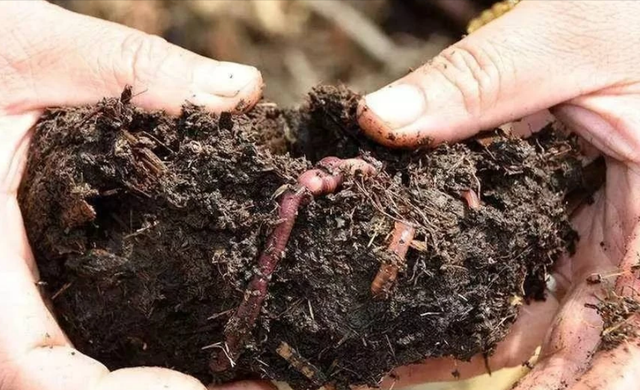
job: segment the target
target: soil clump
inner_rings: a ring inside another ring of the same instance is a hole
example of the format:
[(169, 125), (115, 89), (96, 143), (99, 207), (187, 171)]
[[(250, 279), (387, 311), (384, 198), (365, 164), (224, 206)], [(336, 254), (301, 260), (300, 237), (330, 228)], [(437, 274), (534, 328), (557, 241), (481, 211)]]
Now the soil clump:
[[(529, 299), (543, 299), (547, 272), (557, 258), (571, 247), (577, 238), (568, 221), (565, 195), (584, 186), (576, 142), (549, 129), (524, 140), (495, 131), (478, 140), (414, 151), (391, 151), (364, 139), (356, 120), (357, 95), (344, 88), (318, 87), (300, 109), (284, 110), (262, 101), (248, 115), (211, 114), (187, 105), (180, 117), (142, 111), (130, 105), (130, 90), (119, 99), (106, 99), (95, 106), (49, 109), (37, 126), (19, 198), (31, 245), (60, 322), (78, 349), (114, 368), (142, 365), (164, 366), (194, 375), (205, 382), (252, 378), (283, 379), (299, 390), (331, 382), (341, 390), (351, 384), (375, 385), (396, 366), (445, 355), (467, 360), (477, 353), (490, 354), (517, 316), (518, 306)], [(267, 298), (240, 356), (227, 371), (211, 372), (210, 361), (225, 351), (225, 335), (237, 331), (228, 321), (245, 297), (247, 285), (257, 272), (257, 262), (269, 235), (278, 224), (278, 200), (283, 190), (294, 185), (297, 177), (325, 157), (362, 158), (377, 169), (373, 176), (348, 171), (338, 192), (311, 199), (300, 210), (285, 251), (269, 283)], [(415, 228), (405, 259), (395, 257), (387, 250), (396, 221)], [(370, 286), (382, 266), (397, 267), (397, 280), (383, 297), (373, 297)]]

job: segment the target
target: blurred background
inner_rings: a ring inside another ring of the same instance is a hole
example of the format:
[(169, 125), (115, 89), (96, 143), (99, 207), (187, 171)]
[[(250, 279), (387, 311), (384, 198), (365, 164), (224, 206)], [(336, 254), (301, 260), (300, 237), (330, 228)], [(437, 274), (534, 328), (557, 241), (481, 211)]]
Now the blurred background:
[(470, 20), (492, 4), (494, 0), (190, 0), (56, 0), (57, 4), (74, 11), (118, 22), (163, 37), (173, 43), (212, 58), (254, 65), (262, 71), (267, 84), (265, 96), (283, 106), (297, 105), (311, 87), (320, 83), (345, 83), (360, 92), (371, 91), (403, 75), (431, 58), (446, 46), (462, 37)]

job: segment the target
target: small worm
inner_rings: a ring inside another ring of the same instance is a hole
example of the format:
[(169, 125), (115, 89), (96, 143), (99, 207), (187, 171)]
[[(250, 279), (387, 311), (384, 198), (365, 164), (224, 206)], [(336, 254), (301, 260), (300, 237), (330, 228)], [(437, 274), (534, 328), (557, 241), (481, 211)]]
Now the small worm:
[(378, 272), (371, 285), (371, 291), (374, 298), (386, 298), (388, 295), (396, 280), (400, 266), (404, 264), (405, 260), (406, 254), (415, 234), (415, 229), (411, 226), (402, 222), (395, 222), (392, 238), (387, 250), (392, 254), (395, 258), (393, 263), (382, 263)]
[(279, 209), (279, 223), (269, 237), (266, 246), (258, 260), (259, 270), (254, 276), (246, 290), (243, 301), (229, 321), (225, 330), (227, 354), (222, 353), (218, 355), (218, 359), (211, 362), (210, 367), (213, 372), (219, 372), (227, 370), (238, 357), (242, 346), (244, 346), (259, 315), (262, 304), (267, 295), (269, 280), (279, 261), (282, 257), (288, 240), (293, 227), (299, 206), (302, 200), (302, 196), (294, 192), (288, 191), (283, 195)]
[(462, 191), (462, 196), (465, 200), (466, 201), (469, 208), (475, 210), (480, 209), (481, 205), (480, 199), (474, 190), (469, 189), (469, 190)]

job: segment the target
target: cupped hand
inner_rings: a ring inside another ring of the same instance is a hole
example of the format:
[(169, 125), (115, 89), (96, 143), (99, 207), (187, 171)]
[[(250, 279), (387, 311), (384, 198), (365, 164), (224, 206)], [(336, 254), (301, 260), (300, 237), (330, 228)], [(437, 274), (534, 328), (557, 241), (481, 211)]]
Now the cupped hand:
[[(207, 59), (172, 45), (161, 39), (115, 24), (71, 13), (44, 1), (4, 2), (0, 3), (0, 153), (0, 390), (91, 390), (150, 389), (201, 390), (205, 387), (194, 378), (167, 369), (155, 368), (132, 368), (109, 372), (105, 366), (75, 350), (46, 306), (38, 287), (38, 272), (28, 243), (16, 197), (16, 193), (25, 165), (32, 128), (44, 107), (94, 103), (105, 96), (119, 96), (126, 85), (132, 85), (136, 95), (132, 102), (142, 107), (178, 113), (184, 101), (190, 101), (216, 112), (250, 108), (261, 96), (262, 81), (260, 73), (253, 67)], [(230, 385), (239, 389), (255, 389), (266, 386), (251, 382)]]
[[(575, 255), (559, 260), (553, 275), (557, 287), (546, 301), (522, 307), (521, 315), (509, 335), (487, 362), (492, 369), (522, 365), (531, 356), (538, 345), (542, 345), (539, 363), (515, 387), (519, 390), (586, 389), (619, 390), (635, 388), (640, 381), (640, 340), (632, 336), (614, 349), (607, 351), (599, 349), (603, 322), (596, 311), (584, 304), (597, 304), (610, 287), (619, 295), (635, 298), (640, 287), (636, 265), (640, 258), (640, 66), (640, 26), (637, 22), (640, 3), (628, 1), (525, 1), (508, 13), (458, 42), (418, 70), (364, 98), (359, 107), (359, 122), (369, 137), (390, 147), (411, 148), (430, 142), (449, 142), (464, 139), (476, 133), (548, 108), (563, 123), (604, 155), (607, 169), (605, 187), (595, 194), (593, 203), (578, 210), (573, 221), (580, 238)], [(486, 371), (482, 356), (467, 363), (441, 359), (398, 369), (396, 387), (428, 381), (450, 380), (455, 369), (465, 378)], [(589, 284), (586, 279), (595, 272), (611, 284)], [(640, 319), (635, 314), (627, 322), (639, 326)]]

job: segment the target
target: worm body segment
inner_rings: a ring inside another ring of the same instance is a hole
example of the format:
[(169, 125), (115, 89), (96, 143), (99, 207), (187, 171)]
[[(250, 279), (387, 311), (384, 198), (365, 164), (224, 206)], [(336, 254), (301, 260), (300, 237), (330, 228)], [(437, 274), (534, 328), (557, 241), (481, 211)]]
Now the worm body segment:
[(398, 272), (400, 267), (405, 261), (406, 254), (415, 234), (415, 229), (411, 226), (403, 222), (395, 222), (392, 238), (387, 250), (393, 255), (393, 262), (389, 263), (385, 262), (382, 263), (378, 272), (371, 285), (371, 291), (374, 298), (386, 298), (391, 290), (397, 278)]
[(306, 171), (298, 177), (298, 187), (292, 190), (285, 191), (280, 200), (277, 225), (269, 237), (266, 245), (258, 260), (259, 271), (254, 275), (245, 292), (243, 300), (227, 324), (225, 331), (225, 344), (222, 353), (211, 359), (210, 368), (212, 372), (224, 372), (234, 365), (249, 337), (259, 315), (263, 303), (268, 293), (268, 283), (278, 263), (283, 256), (301, 204), (308, 194), (315, 197), (336, 192), (344, 180), (344, 172), (368, 174), (372, 174), (376, 171), (370, 164), (360, 159), (340, 159), (336, 157), (327, 157), (320, 161), (317, 168)]

